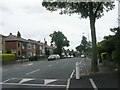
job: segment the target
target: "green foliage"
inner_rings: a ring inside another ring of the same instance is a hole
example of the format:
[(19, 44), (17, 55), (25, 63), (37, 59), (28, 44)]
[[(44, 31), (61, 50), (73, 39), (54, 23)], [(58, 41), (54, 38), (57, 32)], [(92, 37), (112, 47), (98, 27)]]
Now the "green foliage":
[(116, 35), (113, 35), (105, 36), (103, 41), (99, 42), (98, 45), (98, 54), (100, 54), (104, 52), (106, 52), (107, 56), (107, 58), (109, 61), (113, 61), (120, 64), (120, 48), (119, 50), (120, 44), (120, 28), (119, 27), (111, 29), (111, 31)]
[(113, 41), (114, 44), (116, 55), (117, 62), (120, 66), (120, 27), (115, 27), (117, 28), (113, 28), (110, 30), (116, 34), (113, 36), (113, 39), (114, 43)]
[(99, 18), (104, 15), (103, 10), (109, 11), (113, 9), (115, 5), (114, 6), (113, 2), (42, 2), (42, 4), (47, 10), (51, 11), (55, 11), (59, 10), (61, 12), (58, 14), (66, 14), (70, 15), (76, 13), (80, 15), (82, 19), (83, 18), (86, 18), (91, 16), (90, 13), (91, 15), (90, 11), (91, 13), (90, 7), (92, 4), (92, 11), (94, 14), (95, 18)]
[(2, 57), (2, 63), (11, 62), (11, 61), (15, 61), (15, 54), (0, 54), (0, 57)]
[(82, 54), (88, 55), (89, 54), (90, 55), (92, 47), (91, 48), (91, 43), (89, 42), (87, 42), (87, 38), (84, 36), (83, 35), (81, 42), (81, 44), (80, 45), (76, 47), (76, 50), (80, 52)]
[(114, 62), (117, 62), (118, 58), (117, 57), (117, 51), (114, 50), (112, 53), (112, 58)]
[(110, 36), (105, 36), (103, 41), (99, 42), (97, 46), (98, 50), (98, 54), (100, 55), (101, 53), (106, 52), (106, 53), (108, 57), (107, 59), (110, 61), (112, 61), (112, 53), (114, 50), (115, 49), (113, 37), (112, 35), (108, 35)]
[(101, 56), (102, 61), (103, 60), (107, 60), (108, 58), (107, 53), (102, 53)]
[(6, 53), (9, 54), (11, 53), (11, 49), (6, 49)]
[(59, 31), (57, 33), (55, 30), (53, 34), (50, 34), (51, 39), (51, 43), (54, 43), (57, 48), (56, 48), (55, 52), (61, 56), (62, 50), (64, 46), (67, 46), (68, 48), (69, 44), (69, 40), (68, 42), (67, 37), (65, 37), (63, 33)]

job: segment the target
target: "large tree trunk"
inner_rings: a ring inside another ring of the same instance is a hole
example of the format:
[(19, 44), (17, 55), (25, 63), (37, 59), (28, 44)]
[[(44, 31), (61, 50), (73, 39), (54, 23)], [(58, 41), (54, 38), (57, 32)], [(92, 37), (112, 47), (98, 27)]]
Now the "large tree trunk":
[(98, 65), (97, 60), (97, 51), (96, 38), (95, 25), (95, 18), (91, 16), (90, 19), (90, 26), (91, 30), (92, 44), (92, 55), (91, 68), (91, 72), (95, 72), (98, 71), (98, 67), (97, 63)]
[(91, 68), (91, 72), (97, 72), (98, 70), (98, 66), (97, 63), (98, 65), (97, 60), (97, 51), (96, 38), (95, 26), (95, 22), (96, 16), (93, 12), (93, 3), (91, 2), (89, 2), (89, 10), (90, 14), (89, 12), (90, 26), (91, 30), (92, 44), (92, 55)]

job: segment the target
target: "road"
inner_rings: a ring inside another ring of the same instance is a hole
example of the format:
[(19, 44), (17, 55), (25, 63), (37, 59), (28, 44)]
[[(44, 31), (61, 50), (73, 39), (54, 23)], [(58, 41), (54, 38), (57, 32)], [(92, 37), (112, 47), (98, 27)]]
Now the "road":
[(44, 88), (63, 88), (65, 90), (68, 84), (68, 80), (73, 72), (74, 69), (75, 71), (75, 66), (76, 62), (80, 62), (84, 59), (76, 58), (66, 58), (68, 59), (63, 59), (52, 61), (42, 60), (40, 61), (28, 62), (21, 64), (22, 63), (16, 64), (3, 66), (2, 69), (2, 80), (1, 85), (2, 83), (2, 88)]

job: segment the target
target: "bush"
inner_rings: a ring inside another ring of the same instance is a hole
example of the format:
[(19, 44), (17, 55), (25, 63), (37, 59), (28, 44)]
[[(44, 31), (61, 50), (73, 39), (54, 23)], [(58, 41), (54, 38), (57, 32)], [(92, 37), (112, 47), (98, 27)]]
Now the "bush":
[(102, 53), (101, 56), (102, 61), (103, 60), (107, 60), (108, 59), (107, 54), (108, 53)]
[(117, 56), (117, 52), (114, 50), (112, 53), (112, 57), (113, 61), (117, 62), (118, 58)]
[(2, 62), (3, 63), (15, 61), (15, 54), (0, 54), (0, 56), (2, 59), (3, 60), (0, 59)]

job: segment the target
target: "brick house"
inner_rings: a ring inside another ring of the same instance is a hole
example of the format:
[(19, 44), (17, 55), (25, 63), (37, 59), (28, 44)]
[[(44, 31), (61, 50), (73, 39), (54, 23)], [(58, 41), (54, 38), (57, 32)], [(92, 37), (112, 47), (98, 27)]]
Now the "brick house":
[(11, 51), (11, 53), (13, 53), (17, 56), (22, 56), (27, 57), (27, 53), (26, 55), (27, 51), (27, 40), (22, 38), (21, 39), (21, 34), (19, 32), (19, 30), (17, 36), (11, 34), (13, 33), (10, 33), (10, 35), (6, 37), (5, 41), (5, 45), (6, 49), (12, 50)]
[(0, 54), (6, 53), (5, 44), (5, 39), (7, 37), (1, 34), (0, 35)]

